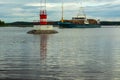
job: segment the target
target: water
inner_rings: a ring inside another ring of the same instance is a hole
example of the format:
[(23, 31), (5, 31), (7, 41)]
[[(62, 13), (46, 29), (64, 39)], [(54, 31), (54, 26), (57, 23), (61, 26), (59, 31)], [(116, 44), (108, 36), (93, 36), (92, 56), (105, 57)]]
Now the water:
[(37, 35), (27, 34), (26, 32), (32, 29), (30, 28), (8, 27), (4, 27), (0, 28), (0, 80), (52, 80), (120, 80), (120, 32), (120, 28), (102, 28), (74, 29), (55, 29), (59, 32), (58, 34), (42, 35)]

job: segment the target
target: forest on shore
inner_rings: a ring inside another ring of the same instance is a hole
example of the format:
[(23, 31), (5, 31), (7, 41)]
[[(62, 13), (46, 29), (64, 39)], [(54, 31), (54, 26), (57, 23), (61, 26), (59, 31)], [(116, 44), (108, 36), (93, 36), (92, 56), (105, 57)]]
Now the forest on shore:
[[(31, 27), (34, 25), (39, 25), (39, 22), (29, 22), (19, 21), (8, 23), (3, 22), (5, 21), (0, 20), (0, 24), (1, 28), (3, 26), (13, 26), (26, 27), (30, 26)], [(100, 21), (100, 24), (105, 26), (116, 25), (120, 25), (120, 21)], [(58, 22), (60, 21), (48, 21), (48, 24), (51, 25), (58, 25)]]
[(0, 26), (6, 25), (5, 24), (5, 22), (1, 20), (0, 21)]

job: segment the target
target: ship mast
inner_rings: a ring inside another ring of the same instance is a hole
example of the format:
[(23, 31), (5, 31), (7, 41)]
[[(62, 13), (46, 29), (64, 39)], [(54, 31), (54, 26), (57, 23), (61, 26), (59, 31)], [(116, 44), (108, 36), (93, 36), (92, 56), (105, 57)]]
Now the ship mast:
[(79, 11), (77, 15), (77, 17), (80, 16), (84, 16), (86, 19), (86, 16), (83, 5), (82, 0), (81, 0), (80, 4)]
[(63, 0), (62, 1), (62, 15), (61, 22), (64, 22), (64, 12), (63, 9), (64, 11), (63, 5), (64, 7), (63, 2)]
[[(79, 12), (77, 16), (78, 18), (80, 15), (84, 18), (84, 22), (85, 24), (89, 24), (89, 20), (88, 22), (84, 9), (82, 2), (82, 0), (81, 1), (80, 6), (81, 4), (79, 11)], [(80, 13), (81, 11), (81, 14)]]

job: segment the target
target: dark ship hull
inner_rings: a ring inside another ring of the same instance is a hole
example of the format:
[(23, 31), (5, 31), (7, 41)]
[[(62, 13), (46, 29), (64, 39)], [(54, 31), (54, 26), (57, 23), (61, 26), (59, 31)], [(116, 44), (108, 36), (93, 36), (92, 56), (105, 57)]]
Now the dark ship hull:
[(66, 20), (63, 22), (58, 22), (59, 27), (62, 28), (100, 28), (101, 26), (102, 25), (98, 24), (96, 20), (91, 20), (93, 19), (87, 21), (89, 21), (89, 24), (84, 24), (84, 21), (82, 20)]
[(60, 22), (58, 23), (60, 28), (100, 28), (102, 26), (99, 24), (79, 24), (67, 23), (62, 23)]

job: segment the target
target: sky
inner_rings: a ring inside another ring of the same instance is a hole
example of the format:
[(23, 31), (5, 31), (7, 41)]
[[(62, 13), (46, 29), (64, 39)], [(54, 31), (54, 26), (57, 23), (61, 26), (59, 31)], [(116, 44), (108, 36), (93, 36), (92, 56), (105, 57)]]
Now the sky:
[[(71, 19), (72, 17), (77, 15), (82, 4), (82, 7), (84, 7), (84, 12), (85, 12), (87, 17), (89, 18), (100, 19), (102, 21), (106, 20), (109, 21), (120, 21), (120, 0), (81, 0), (63, 0), (64, 6), (64, 19)], [(41, 0), (0, 0), (0, 20), (2, 20), (6, 22), (24, 21), (28, 21), (31, 22), (35, 20), (39, 20), (39, 14), (41, 7), (39, 7), (43, 4), (41, 4)], [(61, 18), (61, 8), (62, 0), (46, 0), (46, 5), (48, 17), (48, 21), (53, 21), (62, 19)]]

